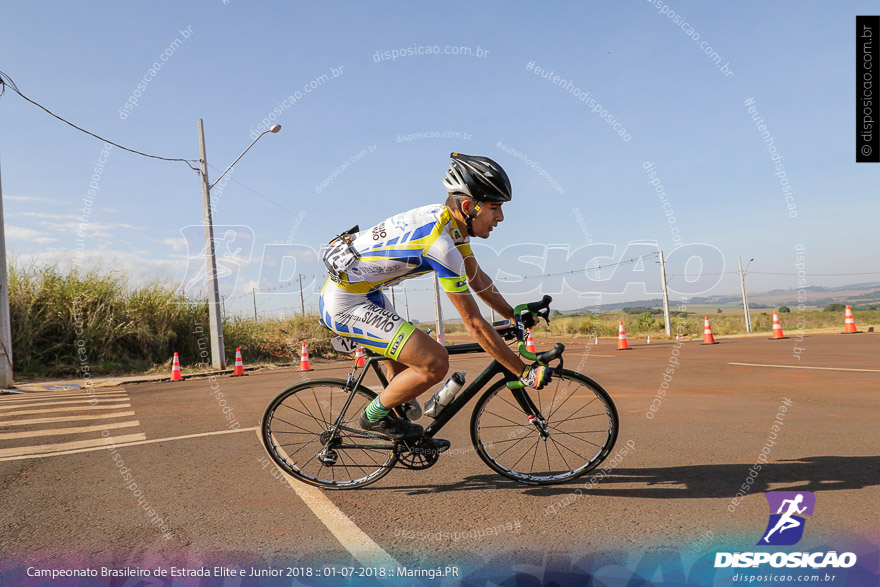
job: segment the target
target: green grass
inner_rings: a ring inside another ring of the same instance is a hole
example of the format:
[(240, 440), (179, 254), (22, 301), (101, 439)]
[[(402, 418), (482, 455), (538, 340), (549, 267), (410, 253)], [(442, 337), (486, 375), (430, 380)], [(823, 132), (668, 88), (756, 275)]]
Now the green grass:
[[(127, 285), (127, 276), (119, 272), (102, 273), (97, 271), (62, 270), (55, 266), (23, 268), (9, 265), (9, 291), (13, 354), (16, 376), (80, 376), (169, 370), (173, 353), (178, 352), (182, 366), (193, 366), (210, 360), (203, 351), (210, 348), (208, 333), (208, 306), (206, 301), (187, 299), (170, 284), (160, 281), (134, 287)], [(236, 318), (223, 321), (227, 363), (233, 363), (236, 346), (241, 348), (248, 362), (298, 360), (301, 342), (307, 342), (311, 356), (331, 355), (330, 333), (318, 326), (317, 316), (255, 321)]]
[[(171, 284), (161, 281), (131, 287), (123, 272), (63, 270), (55, 266), (34, 266), (26, 268), (9, 265), (9, 288), (14, 366), (17, 378), (52, 377), (154, 372), (170, 372), (171, 357), (177, 351), (184, 371), (209, 361), (208, 302), (186, 298)], [(246, 365), (298, 361), (302, 342), (307, 342), (310, 357), (339, 357), (330, 344), (331, 333), (319, 326), (317, 314), (279, 319), (228, 318), (223, 324), (227, 364), (233, 364), (236, 347), (241, 347)], [(618, 321), (623, 320), (627, 334), (632, 337), (664, 337), (662, 314), (628, 314), (618, 311), (595, 315), (583, 314), (554, 317), (549, 327), (542, 322), (534, 332), (574, 338), (591, 336), (614, 337), (618, 332)], [(799, 320), (805, 329), (834, 327), (843, 330), (843, 313), (808, 310), (800, 315), (794, 307), (792, 312), (779, 314), (784, 331), (790, 335), (798, 331)], [(715, 335), (742, 334), (746, 329), (740, 312), (708, 313)], [(673, 315), (672, 331), (702, 336), (704, 311)], [(753, 331), (770, 333), (772, 311), (752, 310)], [(859, 329), (880, 323), (880, 310), (853, 310)], [(463, 324), (447, 324), (446, 333), (464, 333)], [(433, 323), (422, 323), (418, 328), (433, 328)]]

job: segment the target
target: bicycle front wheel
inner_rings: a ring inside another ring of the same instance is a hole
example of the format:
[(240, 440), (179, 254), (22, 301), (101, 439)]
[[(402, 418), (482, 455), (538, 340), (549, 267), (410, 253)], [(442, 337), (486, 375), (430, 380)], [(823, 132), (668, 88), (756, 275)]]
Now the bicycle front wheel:
[(261, 423), (262, 438), (265, 449), (276, 464), (287, 473), (309, 484), (330, 489), (347, 489), (363, 486), (376, 481), (388, 473), (397, 461), (394, 443), (377, 435), (360, 430), (357, 421), (361, 412), (377, 395), (364, 386), (359, 386), (343, 417), (339, 427), (335, 426), (351, 392), (346, 389), (346, 382), (338, 379), (321, 379), (298, 383), (282, 391), (267, 407)]
[(577, 372), (562, 370), (563, 379), (555, 375), (550, 384), (540, 391), (526, 388), (520, 391), (528, 395), (540, 415), (532, 422), (504, 381), (500, 381), (485, 392), (476, 405), (471, 420), (471, 437), (478, 454), (488, 466), (502, 475), (523, 483), (542, 485), (556, 484), (579, 477), (599, 465), (612, 450), (618, 435), (618, 415), (610, 396), (593, 380)]

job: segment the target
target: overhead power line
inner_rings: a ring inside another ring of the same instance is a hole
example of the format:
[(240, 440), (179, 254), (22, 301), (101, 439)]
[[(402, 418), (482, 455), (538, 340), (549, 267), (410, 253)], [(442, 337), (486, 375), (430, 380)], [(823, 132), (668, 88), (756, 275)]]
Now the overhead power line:
[(76, 129), (86, 134), (126, 151), (146, 157), (151, 158), (168, 161), (176, 161), (183, 162), (196, 172), (201, 172), (198, 168), (193, 166), (192, 163), (199, 163), (198, 159), (171, 158), (152, 155), (123, 146), (82, 128), (61, 117), (40, 104), (24, 95), (8, 75), (0, 70), (0, 97), (2, 97), (7, 86), (25, 100), (46, 112), (55, 118)]

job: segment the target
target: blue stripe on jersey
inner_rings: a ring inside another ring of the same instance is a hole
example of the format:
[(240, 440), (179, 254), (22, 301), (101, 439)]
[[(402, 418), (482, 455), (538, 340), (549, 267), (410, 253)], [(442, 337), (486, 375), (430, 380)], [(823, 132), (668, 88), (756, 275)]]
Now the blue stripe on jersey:
[(364, 335), (364, 333), (362, 329), (356, 327), (352, 327), (352, 330), (355, 334), (360, 335)]
[(412, 237), (408, 240), (418, 240), (430, 234), (438, 223), (439, 222), (432, 222), (413, 230)]

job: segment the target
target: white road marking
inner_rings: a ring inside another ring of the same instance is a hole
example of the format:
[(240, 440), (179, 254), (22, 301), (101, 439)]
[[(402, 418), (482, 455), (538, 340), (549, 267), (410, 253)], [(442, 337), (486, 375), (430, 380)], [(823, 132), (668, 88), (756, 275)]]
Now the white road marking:
[[(96, 401), (83, 399), (84, 400), (56, 401), (29, 402), (25, 403), (0, 405), (0, 410), (11, 410), (28, 407), (37, 407), (51, 405), (73, 405), (86, 404), (97, 405)], [(126, 397), (121, 397), (119, 398), (110, 398), (99, 400), (99, 403), (109, 404), (121, 402), (126, 402), (131, 401)]]
[(10, 411), (2, 414), (4, 416), (12, 416), (60, 412), (68, 412), (98, 410), (106, 410), (130, 407), (132, 406), (126, 402), (125, 404), (101, 405), (77, 407), (63, 408), (57, 408), (38, 410)]
[[(143, 439), (139, 439), (134, 441), (126, 441), (120, 442), (120, 439), (127, 437), (111, 437), (116, 447), (149, 444), (160, 442), (171, 441), (202, 437), (226, 434), (254, 431), (258, 430), (258, 427), (251, 427), (234, 430), (224, 430), (204, 433), (200, 433), (174, 437), (147, 440)], [(40, 454), (15, 456), (4, 458), (0, 457), (0, 462), (4, 461), (58, 456), (83, 452), (89, 452), (108, 449), (105, 443), (104, 446), (66, 450)], [(139, 435), (143, 438), (144, 434)]]
[(738, 362), (728, 362), (728, 364), (733, 365), (747, 366), (764, 367), (790, 368), (795, 369), (829, 370), (836, 371), (872, 372), (880, 372), (880, 369), (868, 369), (848, 368), (826, 367), (798, 366), (789, 365), (767, 364), (740, 363)]
[[(19, 457), (30, 458), (38, 456), (43, 456), (43, 453), (51, 453), (59, 451), (64, 451), (90, 447), (106, 448), (107, 444), (103, 438), (99, 438), (89, 440), (52, 444), (20, 447), (4, 449), (0, 449), (0, 460), (12, 460), (8, 457)], [(113, 440), (118, 440), (117, 445), (138, 441), (145, 440), (146, 436), (142, 433), (120, 436)]]
[(136, 415), (133, 411), (125, 411), (111, 414), (89, 415), (81, 415), (58, 417), (41, 418), (24, 420), (18, 420), (0, 421), (0, 428), (4, 427), (35, 424), (39, 424), (60, 422), (105, 419)]
[(23, 432), (0, 433), (0, 440), (20, 438), (26, 438), (84, 433), (104, 430), (107, 429), (116, 429), (137, 426), (141, 424), (138, 420), (115, 423), (109, 423), (93, 426), (78, 427), (38, 430)]
[[(276, 464), (290, 486), (304, 502), (312, 512), (328, 529), (331, 533), (353, 557), (365, 566), (401, 567), (402, 565), (382, 548), (329, 500), (320, 490), (296, 479), (288, 474)], [(279, 447), (283, 457), (287, 459), (288, 455)], [(257, 429), (257, 435), (262, 444), (261, 432)]]
[(0, 397), (0, 404), (9, 402), (32, 401), (66, 399), (77, 399), (100, 398), (116, 396), (127, 395), (126, 390), (120, 389), (116, 391), (110, 391), (90, 393), (78, 392), (73, 393), (67, 392), (39, 393), (31, 392), (19, 394), (8, 397)]

